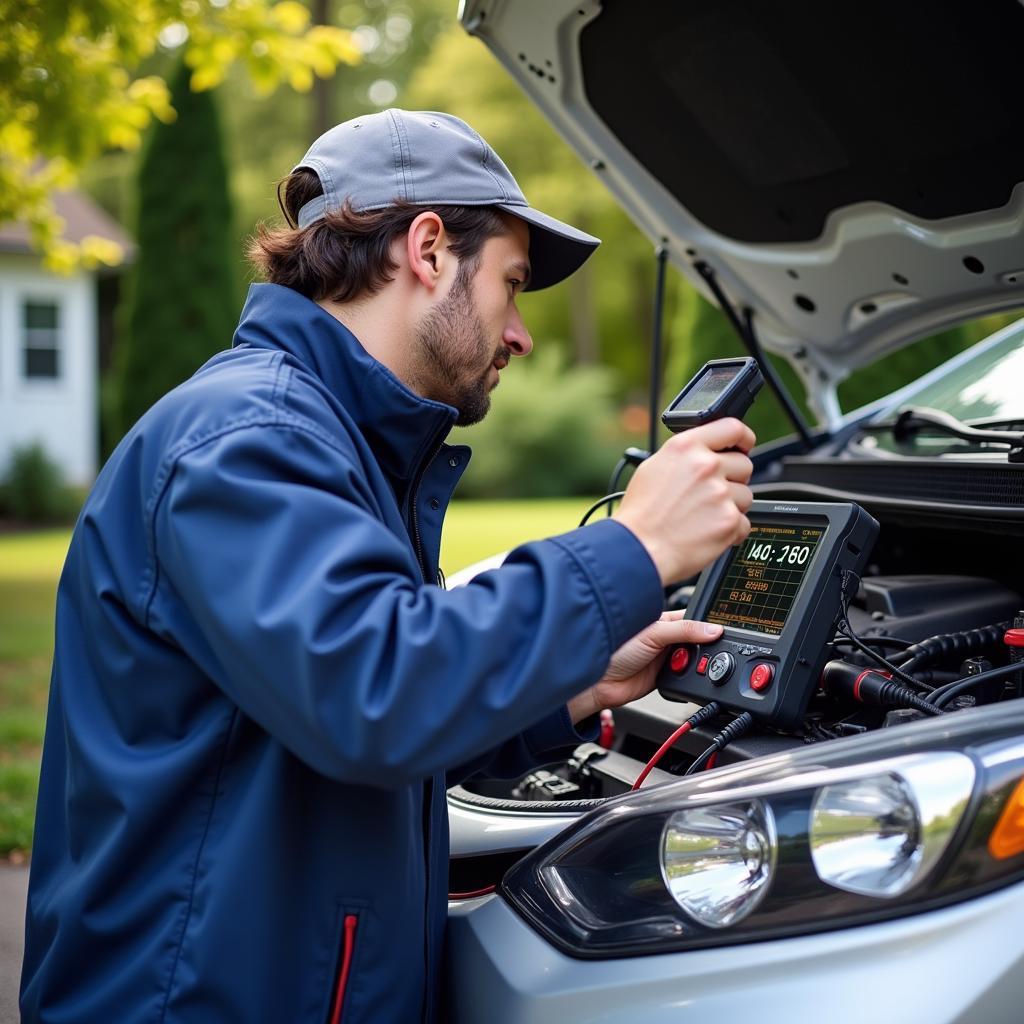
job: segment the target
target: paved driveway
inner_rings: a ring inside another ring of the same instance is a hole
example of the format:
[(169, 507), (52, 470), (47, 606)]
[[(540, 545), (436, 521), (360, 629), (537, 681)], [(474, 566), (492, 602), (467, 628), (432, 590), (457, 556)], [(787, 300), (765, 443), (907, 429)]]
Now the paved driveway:
[(18, 1024), (17, 1000), (23, 949), (24, 914), (28, 880), (28, 867), (0, 866), (0, 1024)]

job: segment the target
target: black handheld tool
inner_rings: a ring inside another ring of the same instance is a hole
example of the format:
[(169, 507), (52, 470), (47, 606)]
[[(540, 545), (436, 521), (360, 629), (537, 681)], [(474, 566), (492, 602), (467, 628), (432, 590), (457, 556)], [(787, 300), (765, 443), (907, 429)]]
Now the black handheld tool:
[(765, 381), (756, 360), (750, 357), (738, 358), (711, 360), (692, 378), (662, 414), (662, 421), (669, 430), (677, 433), (711, 421), (727, 417), (743, 418)]

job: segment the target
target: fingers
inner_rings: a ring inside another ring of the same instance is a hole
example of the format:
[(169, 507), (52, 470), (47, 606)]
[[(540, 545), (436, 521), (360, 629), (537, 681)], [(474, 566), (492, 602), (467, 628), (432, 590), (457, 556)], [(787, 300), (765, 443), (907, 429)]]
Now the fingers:
[(667, 646), (685, 643), (706, 643), (720, 636), (723, 630), (722, 626), (697, 620), (687, 619), (668, 619), (663, 616), (656, 624), (656, 640), (663, 646)]
[(730, 541), (730, 546), (736, 546), (741, 544), (745, 541), (749, 534), (751, 529), (751, 524), (748, 518), (743, 514), (739, 519)]
[(745, 453), (750, 451), (756, 443), (756, 438), (752, 430), (737, 418), (728, 417), (723, 419), (712, 421), (701, 426), (693, 428), (680, 436), (690, 435), (691, 441), (699, 440), (712, 450), (719, 451), (735, 447)]
[(744, 483), (729, 482), (727, 485), (731, 499), (741, 513), (747, 514), (753, 500), (753, 491)]
[(753, 470), (753, 464), (747, 456), (739, 452), (726, 452), (718, 455), (720, 467), (725, 476), (729, 480), (745, 483), (749, 480)]

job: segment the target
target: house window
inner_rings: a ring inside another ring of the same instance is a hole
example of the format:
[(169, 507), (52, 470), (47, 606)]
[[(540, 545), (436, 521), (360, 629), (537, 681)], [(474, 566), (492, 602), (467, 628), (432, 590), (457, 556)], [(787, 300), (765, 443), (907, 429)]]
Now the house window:
[(60, 334), (59, 307), (55, 302), (27, 301), (23, 305), (23, 326), (24, 378), (56, 380), (60, 375)]

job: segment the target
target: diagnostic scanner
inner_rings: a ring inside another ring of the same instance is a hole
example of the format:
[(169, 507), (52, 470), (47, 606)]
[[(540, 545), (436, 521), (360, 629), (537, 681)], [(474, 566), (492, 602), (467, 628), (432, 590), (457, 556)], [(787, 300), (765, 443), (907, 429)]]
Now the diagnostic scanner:
[(711, 360), (692, 378), (662, 414), (662, 421), (670, 431), (677, 433), (711, 421), (728, 417), (743, 418), (765, 381), (756, 360), (750, 357), (737, 358)]
[(700, 645), (681, 645), (670, 652), (658, 680), (659, 691), (670, 700), (714, 701), (736, 712), (748, 711), (762, 723), (784, 728), (798, 727), (828, 658), (842, 606), (844, 578), (849, 571), (859, 575), (870, 554), (879, 528), (876, 520), (856, 504), (754, 501), (748, 513), (752, 528), (745, 542), (727, 550), (703, 571), (686, 611), (689, 618), (723, 625), (723, 634), (716, 640)]

